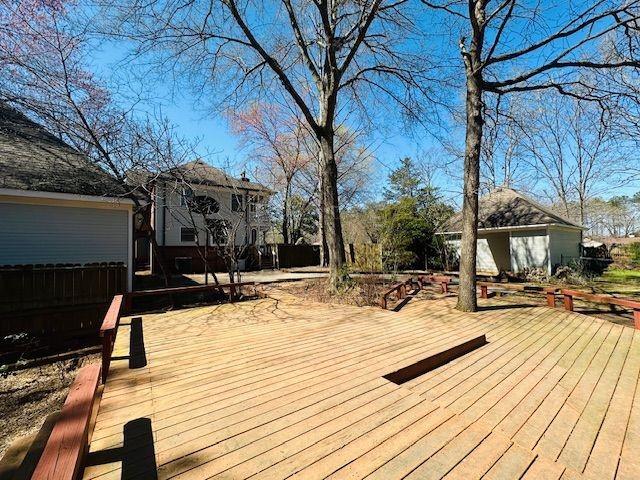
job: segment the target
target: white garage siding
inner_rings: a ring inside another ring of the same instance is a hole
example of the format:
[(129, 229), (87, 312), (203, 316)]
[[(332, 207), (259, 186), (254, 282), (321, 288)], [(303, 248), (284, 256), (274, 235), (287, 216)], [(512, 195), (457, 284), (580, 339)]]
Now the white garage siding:
[(514, 273), (519, 273), (526, 269), (541, 268), (548, 272), (549, 266), (549, 257), (548, 252), (549, 242), (546, 230), (537, 230), (511, 231), (510, 243), (511, 269)]
[(498, 270), (490, 248), (488, 238), (478, 238), (477, 243), (477, 252), (476, 267), (479, 272), (498, 273)]
[(549, 227), (549, 233), (551, 264), (552, 270), (561, 265), (566, 265), (572, 260), (580, 258), (580, 244), (582, 237), (580, 230), (572, 230), (555, 227)]
[[(481, 273), (496, 274), (502, 271), (506, 271), (510, 269), (509, 249), (509, 236), (508, 232), (500, 232), (496, 233), (479, 234), (477, 242), (477, 254), (476, 263), (477, 271)], [(446, 241), (455, 251), (458, 256), (460, 256), (460, 239), (450, 239)]]
[(0, 203), (0, 265), (63, 263), (122, 262), (128, 265), (128, 227), (129, 211), (120, 209), (89, 208), (9, 203)]

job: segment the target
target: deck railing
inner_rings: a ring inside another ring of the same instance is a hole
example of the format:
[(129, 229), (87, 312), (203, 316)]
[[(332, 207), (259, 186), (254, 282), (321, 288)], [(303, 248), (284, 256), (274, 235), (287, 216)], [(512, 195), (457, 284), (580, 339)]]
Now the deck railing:
[(640, 329), (640, 301), (632, 299), (615, 297), (608, 295), (594, 294), (582, 291), (563, 289), (562, 291), (564, 308), (569, 311), (573, 311), (574, 307), (574, 298), (580, 298), (588, 302), (602, 304), (606, 304), (612, 306), (619, 306), (633, 311), (635, 329)]
[(62, 410), (60, 419), (56, 422), (32, 477), (36, 480), (75, 480), (82, 473), (82, 465), (90, 437), (90, 422), (96, 401), (96, 391), (102, 378), (102, 384), (106, 383), (120, 319), (123, 314), (131, 314), (132, 298), (144, 296), (154, 296), (211, 291), (223, 292), (227, 288), (229, 301), (233, 302), (242, 292), (243, 287), (253, 286), (256, 293), (256, 287), (254, 282), (205, 285), (138, 291), (114, 296), (104, 317), (100, 332), (102, 339), (102, 364), (90, 364), (80, 369), (70, 390)]
[(394, 295), (397, 301), (405, 298), (407, 294), (407, 288), (413, 288), (414, 285), (418, 285), (421, 289), (421, 285), (417, 282), (410, 278), (403, 282), (399, 282), (393, 285), (388, 289), (382, 293), (379, 303), (382, 309), (387, 309), (388, 301), (390, 296)]

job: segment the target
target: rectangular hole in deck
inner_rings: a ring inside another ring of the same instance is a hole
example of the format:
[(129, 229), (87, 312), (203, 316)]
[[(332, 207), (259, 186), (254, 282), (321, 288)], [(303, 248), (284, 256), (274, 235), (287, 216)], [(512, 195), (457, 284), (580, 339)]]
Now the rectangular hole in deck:
[(488, 343), (485, 335), (481, 335), (466, 342), (430, 356), (415, 363), (383, 376), (387, 380), (399, 385), (418, 377), (450, 362), (479, 348)]

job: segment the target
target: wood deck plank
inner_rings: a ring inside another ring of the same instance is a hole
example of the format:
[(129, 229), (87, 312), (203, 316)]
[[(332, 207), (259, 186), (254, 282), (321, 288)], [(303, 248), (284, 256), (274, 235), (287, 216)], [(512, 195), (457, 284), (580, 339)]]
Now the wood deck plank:
[[(279, 297), (142, 316), (147, 366), (139, 369), (128, 369), (129, 321), (124, 319), (114, 347), (115, 357), (104, 393), (90, 447), (92, 458), (106, 458), (85, 469), (84, 478), (122, 478), (123, 462), (114, 452), (127, 451), (127, 475), (140, 475), (146, 463), (153, 462), (159, 478), (324, 478), (341, 479), (382, 478), (539, 478), (582, 477), (564, 463), (585, 469), (585, 478), (637, 478), (640, 437), (640, 398), (637, 379), (640, 368), (640, 341), (632, 330), (574, 313), (540, 307), (512, 308), (497, 298), (486, 302), (498, 308), (470, 314), (454, 310), (455, 298), (415, 299), (399, 312), (305, 302), (289, 295)], [(400, 386), (389, 382), (381, 376), (481, 334), (486, 334), (489, 344)], [(145, 449), (140, 437), (124, 439), (123, 424), (143, 417), (151, 420), (153, 450)], [(563, 448), (548, 441), (553, 431)]]

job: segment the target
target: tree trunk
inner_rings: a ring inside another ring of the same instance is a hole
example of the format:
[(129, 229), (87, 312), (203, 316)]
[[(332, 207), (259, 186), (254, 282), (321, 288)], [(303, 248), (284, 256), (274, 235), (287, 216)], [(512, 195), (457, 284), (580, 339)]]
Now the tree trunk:
[[(325, 205), (323, 193), (323, 182), (321, 179), (320, 194), (319, 222), (320, 244), (320, 265), (323, 267), (327, 267), (329, 257), (326, 234), (325, 213)], [(320, 170), (320, 177), (322, 177), (322, 173)]]
[(289, 195), (290, 189), (290, 184), (288, 183), (285, 190), (285, 194), (283, 206), (283, 214), (282, 229), (283, 243), (288, 245), (289, 241), (289, 217), (288, 213), (289, 209), (290, 193)]
[(457, 309), (463, 311), (472, 312), (477, 310), (476, 287), (477, 230), (478, 224), (478, 199), (480, 160), (483, 121), (482, 114), (482, 94), (481, 79), (475, 74), (468, 71), (467, 76), (466, 121), (466, 131), (464, 169), (464, 184), (462, 216), (463, 220), (460, 259), (460, 282)]
[(344, 280), (343, 266), (346, 260), (342, 232), (338, 200), (337, 179), (337, 168), (334, 155), (333, 132), (325, 130), (319, 139), (320, 143), (322, 172), (322, 196), (324, 200), (324, 219), (327, 244), (329, 255), (330, 285), (333, 290)]

